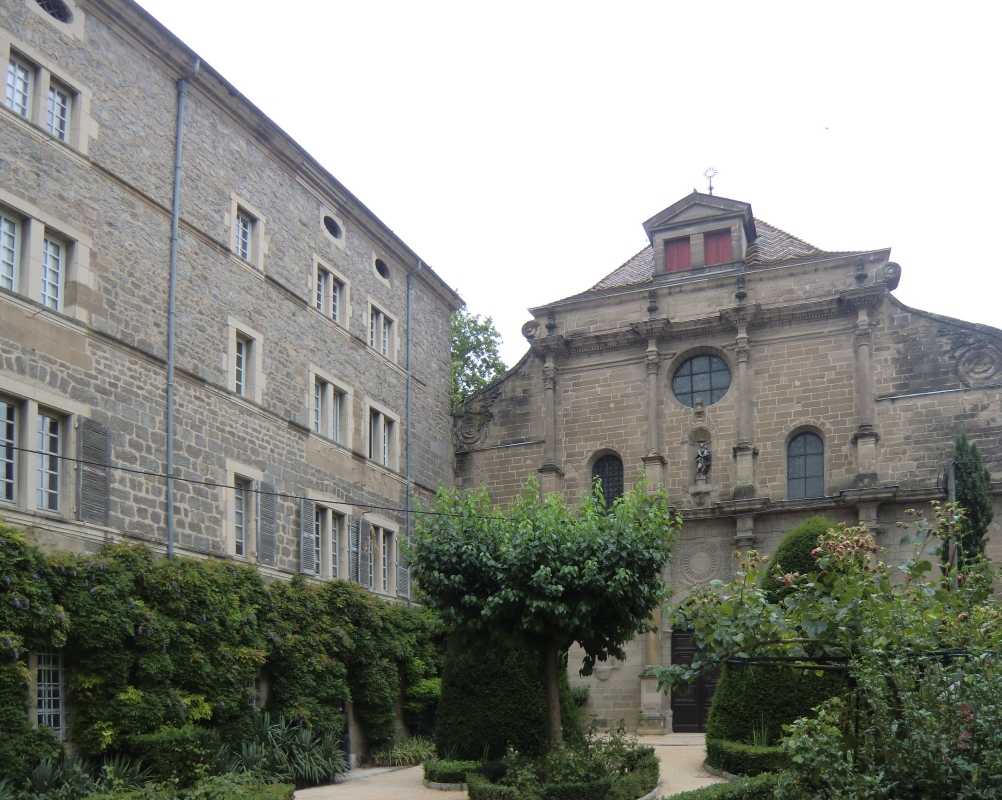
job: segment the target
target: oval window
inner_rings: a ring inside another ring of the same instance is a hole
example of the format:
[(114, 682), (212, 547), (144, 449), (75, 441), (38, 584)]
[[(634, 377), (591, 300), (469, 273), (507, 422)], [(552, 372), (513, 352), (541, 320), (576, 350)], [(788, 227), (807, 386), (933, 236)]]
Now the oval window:
[(377, 258), (374, 263), (375, 269), (380, 277), (388, 281), (390, 278), (390, 270), (383, 260)]
[(329, 234), (336, 239), (341, 239), (343, 234), (340, 226), (334, 218), (328, 215), (323, 218), (324, 225)]
[(689, 408), (695, 406), (697, 400), (702, 400), (703, 406), (709, 406), (719, 401), (726, 393), (730, 384), (730, 371), (723, 359), (712, 355), (700, 355), (686, 360), (675, 372), (672, 382), (673, 394), (678, 401)]

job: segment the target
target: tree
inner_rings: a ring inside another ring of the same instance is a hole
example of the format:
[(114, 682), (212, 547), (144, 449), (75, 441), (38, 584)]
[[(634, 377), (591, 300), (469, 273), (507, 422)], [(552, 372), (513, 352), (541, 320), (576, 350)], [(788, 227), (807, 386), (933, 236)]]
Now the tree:
[(965, 431), (961, 431), (956, 437), (954, 453), (956, 486), (956, 502), (965, 512), (961, 525), (960, 551), (961, 563), (984, 554), (987, 530), (994, 516), (993, 505), (989, 492), (991, 479), (991, 472), (984, 467), (981, 453), (976, 443), (969, 441)]
[(608, 509), (597, 486), (575, 515), (557, 494), (541, 497), (537, 480), (531, 476), (525, 490), (506, 514), (492, 504), (484, 488), (464, 495), (454, 490), (440, 489), (431, 515), (420, 515), (409, 558), (421, 600), (441, 614), (447, 626), (466, 644), (500, 646), (530, 651), (543, 657), (550, 747), (560, 744), (561, 730), (558, 684), (561, 655), (576, 641), (586, 653), (580, 674), (589, 675), (597, 659), (626, 658), (622, 646), (636, 635), (652, 630), (650, 615), (669, 594), (661, 575), (677, 539), (681, 521), (669, 506), (664, 489), (649, 495), (644, 480)]
[(501, 342), (501, 334), (495, 329), (491, 316), (481, 320), (480, 316), (471, 314), (462, 309), (452, 313), (451, 324), (451, 394), (453, 406), (459, 404), (470, 395), (503, 375), (507, 369), (497, 350)]

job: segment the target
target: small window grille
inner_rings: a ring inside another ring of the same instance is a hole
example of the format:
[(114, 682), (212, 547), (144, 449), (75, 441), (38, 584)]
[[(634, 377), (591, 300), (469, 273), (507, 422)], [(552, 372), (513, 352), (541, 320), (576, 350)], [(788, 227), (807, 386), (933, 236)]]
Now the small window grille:
[(37, 657), (37, 720), (39, 725), (45, 725), (51, 728), (61, 741), (64, 736), (65, 723), (64, 694), (64, 676), (62, 655), (55, 653), (39, 653)]
[(623, 496), (624, 488), (624, 471), (622, 459), (614, 455), (606, 455), (599, 458), (592, 467), (592, 482), (597, 478), (601, 480), (601, 490), (606, 506), (611, 508), (615, 500)]
[(61, 0), (36, 0), (38, 6), (56, 20), (63, 23), (69, 23), (72, 19), (72, 14), (66, 3)]
[(788, 499), (799, 499), (824, 496), (824, 451), (822, 439), (814, 433), (806, 432), (795, 437), (790, 443), (788, 449)]
[(688, 407), (694, 407), (697, 400), (702, 400), (704, 406), (709, 406), (719, 401), (726, 393), (730, 384), (730, 370), (721, 358), (711, 355), (701, 355), (687, 360), (676, 370), (672, 383), (673, 394), (679, 402)]

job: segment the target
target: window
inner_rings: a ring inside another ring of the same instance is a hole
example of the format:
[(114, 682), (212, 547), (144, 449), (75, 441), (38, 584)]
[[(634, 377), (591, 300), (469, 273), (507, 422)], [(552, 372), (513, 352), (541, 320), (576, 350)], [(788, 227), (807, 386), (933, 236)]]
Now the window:
[(697, 400), (701, 400), (706, 407), (719, 401), (726, 393), (730, 383), (730, 370), (721, 358), (711, 355), (700, 355), (685, 361), (675, 372), (672, 383), (672, 388), (675, 398), (682, 404), (689, 407), (694, 407)]
[(252, 491), (252, 482), (244, 478), (234, 478), (234, 510), (233, 514), (234, 534), (234, 554), (242, 557), (247, 555), (248, 525), (250, 517)]
[(241, 396), (246, 396), (248, 387), (248, 376), (250, 351), (252, 346), (252, 340), (239, 334), (236, 339), (235, 354), (234, 391)]
[(38, 6), (58, 22), (67, 23), (71, 22), (73, 18), (71, 11), (63, 0), (36, 0)]
[(253, 218), (242, 209), (238, 208), (236, 216), (235, 237), (235, 241), (234, 250), (238, 256), (247, 261), (251, 261), (252, 251), (252, 237), (255, 221)]
[(395, 454), (394, 449), (395, 421), (381, 412), (370, 408), (369, 427), (369, 441), (368, 454), (370, 459), (386, 467), (391, 467)]
[(332, 578), (337, 578), (341, 577), (340, 570), (340, 552), (342, 545), (344, 519), (343, 515), (331, 512), (331, 521), (330, 574)]
[(381, 591), (385, 593), (389, 592), (391, 583), (391, 571), (394, 567), (394, 537), (392, 532), (381, 529), (380, 545), (381, 555)]
[(622, 497), (624, 492), (624, 473), (623, 462), (618, 456), (610, 454), (601, 457), (596, 460), (592, 469), (592, 478), (593, 484), (596, 478), (601, 480), (601, 491), (607, 508), (611, 508), (616, 499)]
[(733, 260), (730, 230), (723, 230), (704, 234), (704, 264), (709, 266), (728, 263)]
[(16, 471), (17, 467), (16, 456), (16, 436), (17, 410), (15, 404), (6, 400), (0, 400), (0, 472), (0, 500), (8, 502), (16, 502)]
[(369, 346), (378, 351), (384, 356), (392, 359), (394, 322), (390, 317), (372, 305), (370, 306)]
[(328, 532), (327, 530), (329, 514), (329, 510), (319, 505), (315, 507), (315, 514), (313, 534), (314, 540), (314, 572), (317, 577), (321, 577), (323, 564), (322, 553), (325, 552), (323, 546), (324, 534)]
[(313, 398), (312, 403), (311, 426), (313, 431), (336, 442), (340, 442), (342, 437), (341, 433), (342, 419), (344, 415), (345, 393), (331, 383), (318, 376), (314, 376)]
[(67, 246), (63, 242), (46, 233), (43, 240), (42, 265), (41, 303), (48, 308), (58, 311), (61, 310)]
[(17, 282), (20, 260), (20, 249), (21, 225), (19, 220), (8, 214), (0, 211), (0, 287), (13, 291), (17, 291)]
[(17, 58), (11, 56), (8, 63), (5, 96), (5, 105), (14, 112), (26, 118), (30, 116), (30, 102), (34, 79), (35, 69)]
[(788, 447), (788, 499), (799, 499), (824, 496), (824, 453), (823, 442), (819, 436), (809, 431), (798, 435), (791, 440)]
[(60, 419), (45, 412), (39, 412), (37, 416), (37, 428), (36, 507), (46, 511), (59, 511), (60, 471)]
[(324, 434), (324, 421), (325, 396), (329, 389), (329, 384), (316, 377), (314, 384), (313, 429), (315, 433)]
[(46, 115), (46, 130), (61, 141), (67, 141), (72, 99), (69, 91), (52, 82), (49, 87), (48, 93)]
[(691, 268), (691, 250), (689, 237), (667, 240), (664, 243), (665, 261), (665, 272), (671, 272), (687, 270)]
[(346, 284), (331, 268), (314, 258), (314, 288), (313, 305), (316, 310), (336, 322), (344, 324), (347, 307)]
[(49, 726), (61, 741), (64, 737), (66, 725), (64, 702), (64, 671), (62, 655), (57, 653), (39, 653), (36, 657), (37, 724)]

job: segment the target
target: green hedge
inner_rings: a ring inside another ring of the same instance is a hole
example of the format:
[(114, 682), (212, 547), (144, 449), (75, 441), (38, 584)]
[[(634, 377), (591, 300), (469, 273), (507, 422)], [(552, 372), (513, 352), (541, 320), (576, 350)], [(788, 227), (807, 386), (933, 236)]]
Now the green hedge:
[[(527, 757), (541, 756), (548, 751), (547, 712), (541, 659), (522, 651), (492, 652), (477, 656), (462, 652), (458, 645), (452, 645), (447, 654), (442, 676), (442, 693), (437, 711), (436, 741), (439, 755), (466, 760), (500, 757), (511, 747)], [(560, 670), (560, 695), (564, 742), (571, 745), (583, 744), (584, 737), (580, 721), (581, 710), (575, 705), (566, 676), (566, 670)]]
[(425, 780), (440, 783), (465, 783), (467, 774), (475, 772), (479, 774), (481, 769), (481, 762), (469, 760), (464, 761), (431, 759), (425, 762), (423, 766)]
[(635, 800), (648, 794), (656, 787), (660, 774), (660, 761), (656, 755), (652, 753), (641, 757), (627, 774), (617, 777), (614, 782), (608, 795), (608, 800)]
[(744, 778), (730, 782), (717, 784), (671, 796), (671, 800), (773, 800), (778, 779), (777, 774), (767, 773), (756, 777)]
[(762, 747), (720, 740), (708, 740), (706, 744), (707, 756), (706, 761), (711, 766), (734, 775), (754, 776), (764, 773), (781, 771), (789, 767), (789, 758), (781, 747)]
[(152, 779), (159, 781), (176, 781), (180, 787), (189, 786), (197, 780), (205, 766), (214, 761), (220, 746), (219, 731), (188, 725), (180, 728), (163, 727), (156, 733), (132, 736), (124, 745), (125, 752), (137, 761), (141, 761), (144, 768), (150, 770)]
[(519, 800), (515, 787), (495, 784), (490, 782), (486, 777), (473, 773), (468, 776), (468, 800)]
[(706, 739), (749, 743), (756, 742), (756, 731), (765, 730), (769, 744), (777, 744), (782, 735), (782, 726), (811, 713), (812, 708), (845, 691), (845, 680), (836, 673), (826, 672), (820, 677), (813, 672), (782, 667), (726, 665), (721, 672), (706, 723)]
[(228, 800), (232, 798), (241, 798), (241, 800), (293, 800), (295, 787), (291, 784), (264, 784), (260, 785), (203, 785), (179, 792), (164, 790), (154, 790), (92, 795), (83, 800)]
[[(770, 564), (779, 567), (783, 574), (798, 573), (806, 575), (816, 571), (816, 563), (811, 553), (818, 545), (818, 537), (834, 526), (833, 522), (822, 516), (816, 516), (793, 528), (786, 534), (770, 560)], [(769, 602), (777, 603), (794, 590), (788, 587), (783, 583), (770, 580), (768, 586), (762, 586), (766, 589)]]

